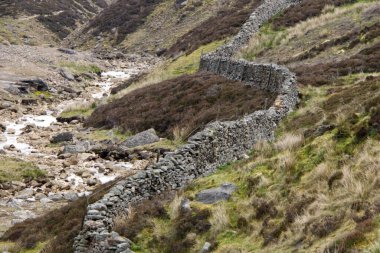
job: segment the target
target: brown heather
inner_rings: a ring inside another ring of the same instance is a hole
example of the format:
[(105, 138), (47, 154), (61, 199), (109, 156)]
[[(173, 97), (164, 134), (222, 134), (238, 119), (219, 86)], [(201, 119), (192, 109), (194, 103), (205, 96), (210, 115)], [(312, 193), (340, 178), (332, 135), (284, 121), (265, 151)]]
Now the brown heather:
[(139, 132), (153, 127), (158, 132), (166, 137), (172, 137), (173, 129), (188, 129), (189, 133), (201, 128), (210, 122), (217, 120), (232, 120), (253, 112), (270, 106), (274, 101), (276, 94), (269, 93), (243, 84), (237, 81), (232, 81), (220, 76), (206, 72), (202, 72), (191, 75), (186, 75), (136, 90), (115, 101), (96, 109), (92, 115), (86, 120), (86, 126), (113, 128), (111, 127), (119, 127), (125, 131)]

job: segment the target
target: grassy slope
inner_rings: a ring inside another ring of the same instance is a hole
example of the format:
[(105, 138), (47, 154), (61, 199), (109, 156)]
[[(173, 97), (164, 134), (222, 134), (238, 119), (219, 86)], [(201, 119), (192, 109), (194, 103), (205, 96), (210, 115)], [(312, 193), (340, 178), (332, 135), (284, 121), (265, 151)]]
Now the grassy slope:
[[(102, 12), (81, 31), (74, 32), (67, 40), (68, 43), (84, 48), (89, 48), (100, 47), (108, 49), (115, 47), (119, 47), (129, 52), (148, 52), (153, 54), (157, 51), (170, 48), (166, 55), (175, 56), (182, 51), (190, 53), (202, 46), (217, 40), (223, 40), (236, 33), (243, 22), (244, 22), (258, 2), (257, 0), (227, 0), (222, 2), (213, 0), (202, 1), (200, 0), (189, 0), (184, 7), (179, 8), (173, 0), (163, 0), (161, 1), (155, 1), (155, 5), (150, 5), (139, 12), (133, 10), (139, 5), (147, 5), (141, 1), (135, 1), (130, 8), (109, 8)], [(120, 5), (125, 6), (124, 0), (119, 0), (115, 6)], [(219, 22), (217, 27), (215, 27), (215, 22)]]
[(49, 31), (41, 24), (37, 20), (33, 18), (29, 19), (19, 19), (11, 17), (0, 17), (0, 44), (15, 44), (38, 45), (51, 44), (55, 45), (59, 40), (57, 36), (53, 33)]
[[(380, 191), (378, 170), (380, 146), (379, 128), (380, 70), (375, 64), (374, 69), (364, 68), (366, 74), (354, 68), (354, 73), (343, 72), (333, 78), (326, 78), (322, 86), (309, 86), (305, 80), (300, 87), (302, 99), (298, 109), (286, 118), (278, 130), (276, 143), (259, 143), (248, 159), (225, 166), (215, 174), (195, 181), (169, 205), (165, 205), (166, 215), (141, 216), (149, 223), (141, 225), (132, 235), (135, 252), (173, 252), (174, 246), (180, 245), (175, 252), (198, 252), (206, 241), (211, 242), (215, 252), (350, 252), (358, 251), (378, 252), (380, 236)], [(333, 37), (342, 37), (347, 33), (374, 23), (378, 14), (378, 3), (358, 4), (348, 7), (341, 7), (337, 11), (315, 19), (297, 24), (297, 29), (303, 28), (295, 38), (286, 39), (286, 35), (294, 31), (295, 27), (268, 32), (268, 26), (264, 27), (260, 36), (269, 34), (269, 39), (261, 38), (252, 45), (259, 46), (260, 50), (248, 48), (242, 55), (262, 61), (271, 60), (276, 56), (282, 61), (290, 60), (287, 65), (295, 71), (306, 63), (312, 64), (329, 63), (329, 59), (340, 60), (357, 54), (364, 48), (374, 46), (379, 39), (377, 35), (370, 39), (363, 39), (351, 44), (358, 36), (344, 40), (299, 60), (293, 59), (294, 52), (305, 51)], [(203, 205), (194, 201), (195, 193), (200, 190), (218, 186), (224, 182), (232, 182), (238, 185), (238, 190), (229, 201), (211, 205)], [(180, 201), (183, 197), (191, 200), (193, 219), (178, 211)], [(118, 224), (118, 230), (128, 235), (128, 228), (135, 223), (128, 219)], [(282, 37), (281, 42), (272, 43), (276, 36)], [(194, 226), (196, 220), (203, 220), (202, 226)], [(203, 219), (198, 218), (201, 212), (208, 212)], [(347, 67), (338, 65), (338, 69)], [(370, 55), (377, 55), (375, 50)]]
[(106, 1), (100, 0), (95, 2), (88, 0), (66, 0), (34, 1), (22, 0), (18, 1), (8, 0), (3, 0), (0, 4), (0, 25), (3, 20), (7, 24), (0, 31), (0, 43), (13, 43), (33, 45), (46, 44), (50, 43), (55, 44), (61, 39), (65, 38), (71, 32), (82, 24), (86, 22), (103, 8), (107, 6)]
[[(130, 52), (145, 51), (153, 52), (159, 48), (165, 47), (174, 43), (176, 39), (217, 11), (218, 7), (214, 0), (202, 1), (195, 1), (197, 0), (188, 1), (188, 7), (182, 8), (175, 8), (175, 2), (169, 0), (155, 1), (155, 5), (148, 4), (155, 8), (145, 8), (143, 12), (138, 10), (134, 11), (135, 7), (142, 4), (146, 5), (148, 1), (142, 3), (142, 1), (131, 1), (131, 8), (127, 9), (117, 8), (121, 11), (109, 9), (99, 15), (93, 21), (83, 29), (87, 32), (74, 33), (68, 40), (78, 46), (85, 48), (94, 48), (98, 43), (97, 38), (93, 34), (99, 35), (99, 31), (104, 30), (101, 35), (102, 39), (100, 45), (101, 47), (108, 48), (119, 46), (123, 48), (127, 48)], [(109, 21), (104, 24), (112, 28), (105, 30), (103, 28), (104, 19), (112, 14), (118, 19), (114, 22)], [(125, 5), (125, 0), (119, 0), (114, 5)], [(123, 27), (118, 23), (124, 23)]]

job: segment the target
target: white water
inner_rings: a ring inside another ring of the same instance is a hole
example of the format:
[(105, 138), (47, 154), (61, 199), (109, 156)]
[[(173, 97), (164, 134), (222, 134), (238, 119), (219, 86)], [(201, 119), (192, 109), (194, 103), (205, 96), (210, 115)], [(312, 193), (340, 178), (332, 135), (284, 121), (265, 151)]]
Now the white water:
[[(0, 141), (0, 149), (3, 149), (4, 147), (12, 145), (23, 154), (28, 155), (35, 151), (31, 145), (26, 143), (21, 142), (17, 139), (23, 133), (23, 129), (28, 125), (33, 125), (44, 128), (48, 127), (52, 124), (57, 121), (56, 117), (52, 116), (53, 112), (48, 110), (45, 115), (25, 115), (20, 118), (14, 122), (4, 122), (6, 129), (4, 136), (6, 140), (4, 141)], [(130, 76), (137, 72), (134, 70), (127, 70), (130, 72), (118, 71), (111, 71), (102, 73), (101, 76), (102, 80), (96, 84), (100, 87), (101, 91), (93, 94), (92, 97), (96, 99), (100, 99), (105, 96), (108, 96), (115, 80), (124, 80), (130, 78)], [(63, 111), (65, 107), (76, 102), (73, 100), (62, 103), (58, 106), (56, 111), (58, 114)]]
[(20, 118), (15, 122), (5, 122), (6, 130), (4, 134), (6, 141), (0, 143), (0, 150), (6, 146), (12, 145), (22, 153), (25, 154), (31, 154), (34, 150), (29, 144), (20, 142), (18, 141), (18, 137), (22, 134), (24, 129), (29, 125), (33, 125), (37, 127), (41, 127), (44, 128), (49, 126), (53, 123), (56, 122), (56, 118), (53, 116), (51, 111), (47, 111), (47, 115), (25, 115)]
[(121, 71), (111, 71), (107, 72), (102, 72), (101, 77), (102, 81), (98, 82), (98, 86), (102, 89), (98, 92), (93, 94), (92, 97), (96, 99), (100, 99), (105, 96), (109, 96), (111, 91), (112, 85), (115, 80), (115, 79), (126, 80), (124, 79), (129, 79), (133, 73), (131, 70), (130, 73), (128, 73)]

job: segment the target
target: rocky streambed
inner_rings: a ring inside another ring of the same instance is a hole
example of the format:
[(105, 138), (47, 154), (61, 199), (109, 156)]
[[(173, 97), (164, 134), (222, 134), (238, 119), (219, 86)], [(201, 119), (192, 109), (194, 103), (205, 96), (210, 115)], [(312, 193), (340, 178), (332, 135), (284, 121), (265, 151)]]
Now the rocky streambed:
[(58, 99), (46, 99), (34, 105), (23, 106), (21, 114), (1, 111), (0, 122), (0, 156), (12, 159), (21, 159), (38, 167), (38, 171), (42, 171), (45, 175), (37, 178), (4, 182), (0, 182), (0, 235), (8, 228), (14, 224), (39, 215), (89, 194), (98, 186), (114, 180), (118, 177), (128, 176), (139, 170), (144, 169), (151, 159), (155, 159), (154, 154), (144, 151), (132, 157), (125, 151), (117, 156), (104, 155), (104, 151), (109, 147), (115, 146), (120, 139), (114, 131), (100, 131), (106, 138), (98, 138), (99, 130), (83, 128), (82, 122), (77, 119), (62, 120), (58, 116), (68, 108), (78, 107), (82, 104), (95, 103), (101, 103), (110, 93), (111, 88), (148, 68), (146, 64), (136, 63), (129, 66), (115, 70), (102, 72), (100, 77), (90, 83), (82, 93), (74, 98), (62, 97)]

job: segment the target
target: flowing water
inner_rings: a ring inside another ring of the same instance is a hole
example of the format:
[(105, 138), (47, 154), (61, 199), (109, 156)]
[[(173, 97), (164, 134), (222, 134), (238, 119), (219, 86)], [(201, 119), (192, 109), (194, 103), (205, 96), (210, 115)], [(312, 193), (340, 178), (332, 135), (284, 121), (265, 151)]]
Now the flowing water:
[[(34, 152), (38, 152), (30, 144), (22, 142), (18, 140), (20, 135), (22, 135), (24, 129), (29, 125), (33, 125), (37, 127), (44, 128), (48, 127), (57, 121), (56, 117), (52, 115), (58, 115), (66, 108), (71, 104), (75, 103), (75, 100), (70, 100), (64, 102), (58, 106), (56, 111), (46, 111), (46, 115), (25, 115), (13, 122), (6, 122), (2, 123), (6, 126), (6, 131), (4, 132), (4, 136), (5, 140), (1, 141), (0, 139), (0, 149), (11, 146), (18, 150), (25, 155), (29, 155)], [(127, 72), (123, 71), (115, 71), (103, 72), (101, 75), (101, 81), (97, 82), (96, 85), (100, 90), (95, 93), (91, 94), (92, 98), (96, 99), (100, 99), (106, 97), (110, 95), (110, 91), (113, 86), (115, 82), (129, 79), (131, 75), (136, 73), (136, 71), (132, 69)]]

